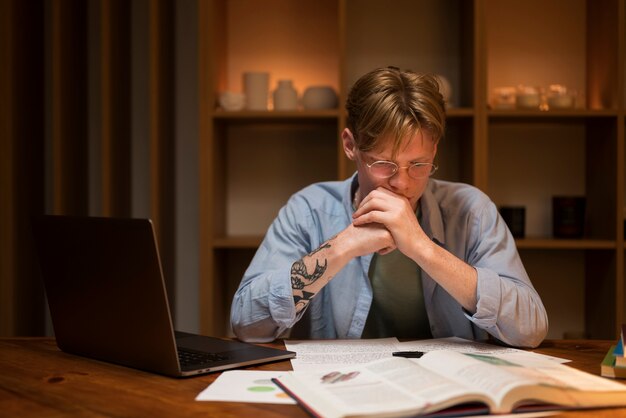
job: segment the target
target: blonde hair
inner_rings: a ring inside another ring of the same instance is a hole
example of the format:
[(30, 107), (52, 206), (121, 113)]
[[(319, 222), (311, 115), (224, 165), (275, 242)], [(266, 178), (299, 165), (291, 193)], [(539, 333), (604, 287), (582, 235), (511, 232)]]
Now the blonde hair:
[(427, 74), (419, 74), (409, 71), (402, 71), (394, 67), (375, 69), (359, 78), (349, 92), (346, 103), (347, 117), (347, 126), (352, 133), (358, 149), (365, 152), (377, 149), (385, 141), (393, 137), (393, 154), (396, 155), (406, 138), (420, 130), (426, 130), (437, 144), (445, 132), (445, 107), (443, 97), (439, 90), (439, 84), (436, 78)]

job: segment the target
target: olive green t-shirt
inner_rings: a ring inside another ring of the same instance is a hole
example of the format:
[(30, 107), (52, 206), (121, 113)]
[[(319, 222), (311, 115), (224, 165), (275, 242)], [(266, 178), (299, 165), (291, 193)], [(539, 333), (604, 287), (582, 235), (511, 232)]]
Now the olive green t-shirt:
[[(394, 337), (406, 339), (424, 339), (432, 337), (425, 307), (421, 277), (421, 268), (411, 259), (398, 250), (394, 250), (390, 253), (383, 255), (377, 254), (373, 256), (368, 274), (373, 289), (373, 299), (362, 337), (367, 338), (373, 338)], [(420, 218), (418, 208), (418, 219)]]
[(386, 255), (375, 254), (370, 265), (369, 275), (373, 291), (373, 299), (362, 337), (367, 338), (373, 338), (394, 337), (406, 339), (424, 339), (432, 337), (424, 302), (421, 279), (421, 270), (414, 261), (402, 254), (398, 249)]

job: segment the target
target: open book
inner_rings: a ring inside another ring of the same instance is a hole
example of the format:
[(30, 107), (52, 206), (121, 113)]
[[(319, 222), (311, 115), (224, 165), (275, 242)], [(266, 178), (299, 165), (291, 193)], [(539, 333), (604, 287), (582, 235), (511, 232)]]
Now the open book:
[(532, 367), (524, 367), (503, 359), (486, 355), (466, 354), (444, 350), (428, 352), (420, 359), (391, 357), (364, 364), (343, 368), (333, 372), (293, 371), (279, 377), (276, 382), (302, 406), (315, 416), (330, 417), (400, 416), (432, 413), (454, 407), (459, 407), (474, 412), (500, 413), (524, 410), (626, 406), (626, 385), (598, 377), (560, 364), (548, 363)]

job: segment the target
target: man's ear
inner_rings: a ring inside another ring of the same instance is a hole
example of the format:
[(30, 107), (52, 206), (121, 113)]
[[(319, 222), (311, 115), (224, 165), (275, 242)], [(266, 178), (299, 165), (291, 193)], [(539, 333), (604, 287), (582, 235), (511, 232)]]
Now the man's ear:
[(341, 135), (343, 146), (344, 151), (348, 159), (354, 161), (356, 158), (355, 154), (356, 152), (356, 145), (353, 136), (351, 132), (347, 127), (342, 131)]

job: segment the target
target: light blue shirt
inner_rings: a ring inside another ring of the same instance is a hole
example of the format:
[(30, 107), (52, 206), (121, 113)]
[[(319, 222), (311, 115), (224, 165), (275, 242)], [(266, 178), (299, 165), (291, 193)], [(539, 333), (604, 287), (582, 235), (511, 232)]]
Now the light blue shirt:
[[(279, 337), (326, 339), (361, 338), (372, 300), (372, 291), (368, 273), (373, 254), (353, 259), (313, 298), (306, 309), (296, 315), (290, 279), (290, 272), (292, 264), (347, 227), (352, 221), (352, 196), (357, 184), (356, 175), (342, 182), (324, 182), (311, 185), (292, 196), (273, 222), (246, 272), (234, 297), (231, 309), (231, 325), (236, 336), (241, 340), (253, 342), (267, 342)], [(520, 347), (535, 347), (546, 337), (548, 326), (546, 311), (522, 264), (513, 238), (492, 201), (477, 188), (464, 184), (431, 179), (420, 200), (422, 215), (421, 227), (433, 241), (476, 269), (478, 275), (477, 288), (477, 310), (473, 315), (468, 312), (426, 273), (422, 271), (422, 283), (426, 309), (433, 338), (454, 336), (469, 339), (486, 339), (489, 334), (504, 343)]]

